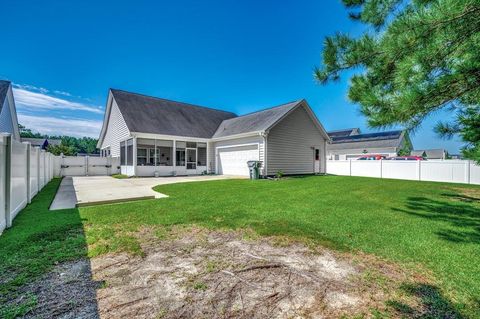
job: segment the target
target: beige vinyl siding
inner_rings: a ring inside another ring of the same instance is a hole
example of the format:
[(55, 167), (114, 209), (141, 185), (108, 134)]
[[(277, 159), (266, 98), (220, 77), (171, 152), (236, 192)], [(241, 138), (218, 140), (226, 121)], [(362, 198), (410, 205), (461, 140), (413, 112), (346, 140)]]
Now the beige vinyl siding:
[(321, 172), (325, 172), (325, 138), (302, 105), (293, 111), (272, 128), (268, 134), (267, 141), (267, 165), (268, 175), (272, 175), (281, 170), (285, 174), (309, 174), (314, 173), (314, 151), (312, 147), (320, 148), (320, 165)]
[(112, 105), (110, 114), (108, 122), (108, 126), (106, 129), (105, 136), (101, 148), (102, 149), (110, 146), (111, 152), (111, 157), (120, 157), (120, 141), (125, 139), (130, 136), (130, 132), (116, 103), (114, 99), (112, 99)]
[(264, 140), (262, 136), (257, 135), (257, 136), (246, 137), (226, 140), (222, 141), (214, 142), (212, 143), (212, 147), (210, 147), (210, 158), (211, 162), (212, 172), (215, 172), (216, 148), (224, 146), (232, 146), (248, 144), (259, 144), (259, 160), (264, 164)]

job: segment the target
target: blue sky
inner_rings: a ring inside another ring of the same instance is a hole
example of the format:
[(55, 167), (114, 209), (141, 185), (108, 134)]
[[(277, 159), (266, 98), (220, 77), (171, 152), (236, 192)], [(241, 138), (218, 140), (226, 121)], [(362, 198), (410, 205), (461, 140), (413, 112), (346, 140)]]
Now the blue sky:
[[(366, 120), (347, 99), (348, 77), (323, 87), (314, 82), (312, 69), (319, 64), (324, 36), (340, 31), (358, 35), (362, 27), (350, 21), (339, 0), (317, 1), (256, 1), (250, 0), (192, 1), (2, 1), (2, 29), (2, 49), (0, 53), (0, 78), (11, 80), (15, 85), (15, 94), (20, 123), (43, 133), (97, 137), (101, 126), (108, 89), (112, 87), (180, 101), (233, 111), (239, 115), (305, 97), (327, 130), (355, 127), (360, 127), (364, 132), (376, 130), (366, 128)], [(448, 113), (441, 112), (428, 119), (413, 137), (415, 148), (446, 148), (451, 152), (457, 153), (460, 142), (440, 140), (432, 131), (432, 127), (439, 119), (448, 118)]]

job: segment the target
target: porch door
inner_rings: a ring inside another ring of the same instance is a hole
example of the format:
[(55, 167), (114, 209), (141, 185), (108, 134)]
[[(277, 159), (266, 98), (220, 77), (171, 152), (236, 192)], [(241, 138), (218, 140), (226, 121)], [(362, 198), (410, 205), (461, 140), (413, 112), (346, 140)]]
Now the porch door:
[(186, 169), (189, 170), (196, 170), (197, 162), (197, 149), (195, 148), (187, 148), (186, 151)]
[(315, 148), (314, 151), (314, 173), (316, 174), (320, 173), (320, 150), (319, 148)]

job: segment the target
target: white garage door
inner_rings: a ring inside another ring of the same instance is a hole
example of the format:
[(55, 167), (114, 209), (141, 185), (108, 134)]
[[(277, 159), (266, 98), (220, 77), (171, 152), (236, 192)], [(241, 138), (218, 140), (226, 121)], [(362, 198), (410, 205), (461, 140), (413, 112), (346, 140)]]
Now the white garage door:
[(230, 175), (249, 176), (249, 172), (247, 164), (247, 161), (252, 160), (259, 160), (259, 154), (258, 145), (250, 145), (246, 146), (242, 146), (223, 148), (218, 149), (218, 174)]

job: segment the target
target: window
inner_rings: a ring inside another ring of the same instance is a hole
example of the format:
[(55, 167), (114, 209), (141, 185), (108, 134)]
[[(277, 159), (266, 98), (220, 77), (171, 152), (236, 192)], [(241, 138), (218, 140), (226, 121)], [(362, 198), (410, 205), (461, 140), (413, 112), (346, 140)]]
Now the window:
[(199, 147), (198, 150), (198, 157), (197, 162), (198, 166), (207, 166), (207, 162), (206, 164), (207, 158), (206, 154), (207, 156), (206, 148), (204, 147)]
[(319, 149), (315, 149), (315, 159), (316, 161), (320, 160), (320, 151)]
[(120, 145), (120, 164), (122, 165), (126, 165), (125, 142), (121, 142)]
[(176, 148), (176, 166), (185, 166), (185, 149)]
[(145, 148), (138, 148), (137, 151), (137, 165), (143, 165), (141, 166), (147, 165), (147, 149)]

